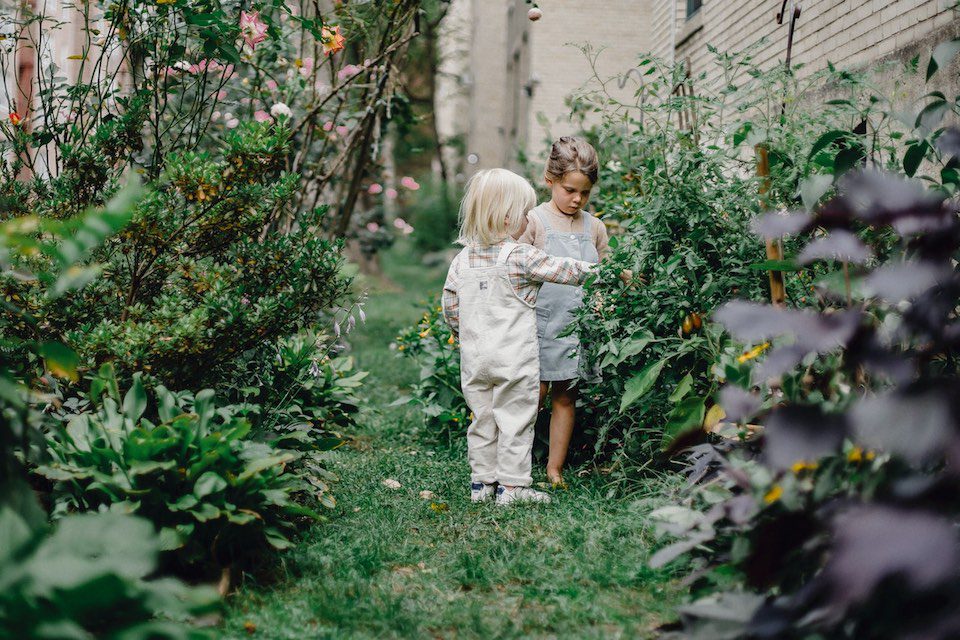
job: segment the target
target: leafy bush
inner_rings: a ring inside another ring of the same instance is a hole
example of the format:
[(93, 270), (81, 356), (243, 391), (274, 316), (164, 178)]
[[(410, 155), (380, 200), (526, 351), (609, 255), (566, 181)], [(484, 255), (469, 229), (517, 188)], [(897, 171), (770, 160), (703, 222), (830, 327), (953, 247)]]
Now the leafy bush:
[[(286, 233), (268, 233), (256, 239), (269, 224), (272, 212), (284, 206), (297, 182), (294, 175), (276, 173), (288, 143), (288, 133), (283, 129), (254, 124), (239, 129), (227, 137), (222, 160), (190, 153), (168, 157), (164, 182), (138, 206), (131, 224), (94, 257), (104, 264), (103, 275), (81, 292), (52, 301), (43, 282), (7, 284), (8, 294), (21, 297), (36, 314), (42, 333), (61, 335), (80, 353), (84, 368), (112, 360), (123, 377), (142, 369), (164, 382), (192, 388), (208, 382), (243, 352), (293, 332), (345, 295), (349, 282), (337, 275), (341, 265), (338, 245), (319, 238), (316, 233), (321, 213), (299, 217), (299, 229)], [(27, 336), (27, 327), (7, 324), (7, 329)]]
[(171, 578), (150, 578), (156, 569), (161, 543), (149, 522), (140, 518), (112, 513), (75, 515), (62, 520), (50, 531), (32, 529), (25, 519), (7, 504), (0, 508), (0, 530), (3, 534), (0, 544), (0, 636), (27, 640), (55, 638), (120, 638), (136, 640), (209, 638), (209, 634), (183, 625), (180, 620), (189, 615), (210, 611), (219, 598), (210, 588), (190, 588)]
[(334, 438), (355, 426), (361, 399), (357, 394), (368, 372), (354, 371), (355, 359), (350, 355), (335, 356), (336, 342), (329, 336), (311, 331), (304, 331), (288, 338), (282, 339), (274, 346), (254, 351), (242, 368), (232, 373), (227, 394), (231, 399), (254, 404), (257, 415), (251, 415), (255, 431), (262, 437), (268, 439), (284, 438), (285, 446), (293, 446), (295, 441), (308, 445), (316, 445), (325, 438)]
[[(0, 573), (0, 636), (15, 638), (189, 638), (208, 637), (179, 623), (184, 616), (211, 610), (216, 596), (206, 590), (189, 588), (172, 579), (146, 579), (154, 573), (160, 542), (149, 523), (131, 516), (116, 514), (74, 515), (63, 518), (55, 529), (48, 528), (47, 517), (25, 479), (24, 462), (35, 463), (41, 454), (43, 416), (34, 406), (35, 397), (24, 383), (10, 375), (7, 348), (14, 346), (45, 362), (45, 368), (67, 377), (76, 377), (76, 354), (58, 342), (19, 341), (4, 335), (0, 359)], [(31, 273), (20, 270), (20, 278), (35, 278), (47, 284), (52, 297), (81, 286), (97, 269), (96, 265), (77, 266), (92, 249), (129, 220), (137, 189), (124, 191), (103, 210), (93, 210), (66, 220), (41, 220), (27, 215), (0, 224), (0, 264), (7, 272), (13, 256), (28, 257), (41, 254), (49, 258), (50, 269)], [(32, 327), (37, 321), (17, 297), (4, 301), (5, 312)]]
[[(748, 445), (725, 455), (709, 447), (697, 448), (694, 477), (717, 465), (721, 480), (696, 488), (697, 504), (710, 501), (705, 513), (674, 507), (658, 514), (681, 540), (661, 550), (653, 560), (657, 565), (694, 549), (709, 549), (702, 587), (727, 587), (711, 607), (725, 617), (723, 637), (951, 637), (959, 633), (960, 586), (956, 455), (960, 448), (957, 419), (956, 315), (960, 305), (960, 280), (955, 261), (960, 244), (960, 221), (956, 204), (919, 184), (888, 175), (864, 172), (842, 182), (840, 195), (816, 214), (771, 215), (757, 226), (762, 233), (827, 229), (812, 236), (802, 254), (805, 260), (868, 262), (871, 252), (849, 229), (895, 232), (902, 242), (896, 258), (852, 275), (849, 287), (822, 285), (826, 302), (820, 312), (775, 308), (744, 302), (730, 302), (717, 312), (717, 317), (740, 342), (772, 345), (763, 358), (755, 350), (717, 370), (728, 383), (718, 398), (730, 422), (739, 424)], [(704, 601), (685, 610), (689, 638), (717, 632), (718, 624)], [(730, 592), (731, 568), (749, 590)], [(747, 435), (760, 429), (744, 426), (759, 414), (763, 439)], [(949, 154), (960, 158), (960, 148), (950, 148)]]
[(122, 400), (111, 370), (106, 366), (94, 382), (91, 394), (96, 409), (76, 414), (47, 438), (51, 461), (36, 468), (36, 473), (56, 483), (53, 492), (58, 512), (107, 508), (141, 515), (153, 523), (168, 550), (175, 551), (175, 563), (182, 567), (224, 567), (253, 558), (268, 545), (279, 550), (288, 547), (297, 516), (318, 517), (315, 512), (294, 502), (293, 493), (310, 488), (303, 479), (285, 471), (284, 466), (296, 458), (296, 454), (248, 439), (251, 425), (242, 415), (242, 408), (216, 406), (212, 391), (206, 389), (195, 396), (173, 393), (161, 386), (155, 390), (157, 423), (144, 417), (149, 399), (138, 373)]
[[(599, 92), (586, 92), (575, 100), (576, 109), (599, 108), (604, 114), (603, 124), (592, 133), (607, 156), (596, 207), (615, 232), (610, 269), (630, 268), (644, 277), (647, 284), (612, 293), (603, 277), (588, 285), (577, 327), (589, 358), (602, 373), (600, 383), (583, 385), (584, 413), (597, 437), (597, 452), (613, 453), (626, 469), (646, 468), (658, 445), (667, 446), (678, 433), (707, 421), (709, 400), (717, 388), (709, 369), (729, 346), (725, 334), (704, 321), (730, 295), (758, 301), (768, 296), (765, 269), (787, 270), (786, 297), (795, 306), (812, 306), (818, 302), (813, 283), (828, 272), (826, 265), (814, 264), (801, 269), (789, 260), (802, 249), (793, 239), (782, 240), (787, 261), (765, 260), (764, 243), (750, 234), (750, 222), (762, 211), (813, 207), (833, 190), (835, 181), (861, 164), (915, 172), (923, 159), (941, 164), (935, 142), (943, 132), (941, 121), (949, 105), (935, 92), (917, 120), (905, 126), (898, 104), (875, 93), (867, 73), (853, 74), (830, 67), (803, 84), (785, 70), (759, 71), (751, 49), (737, 55), (714, 52), (720, 80), (711, 85), (704, 75), (688, 79), (682, 66), (671, 68), (650, 57), (640, 59), (636, 104), (625, 105)], [(892, 252), (896, 238), (885, 229), (863, 229), (880, 260)], [(956, 173), (946, 164), (940, 175), (927, 178), (949, 192), (956, 191)], [(808, 95), (809, 88), (826, 84), (840, 97), (824, 104)], [(923, 158), (915, 158), (918, 144), (926, 150)], [(915, 63), (899, 72), (916, 73)]]
[(442, 315), (442, 308), (435, 300), (431, 300), (419, 324), (402, 331), (396, 338), (396, 348), (403, 357), (411, 358), (420, 368), (420, 380), (413, 388), (411, 397), (400, 398), (397, 402), (417, 407), (423, 414), (426, 439), (451, 444), (465, 434), (471, 416), (460, 387), (459, 347)]

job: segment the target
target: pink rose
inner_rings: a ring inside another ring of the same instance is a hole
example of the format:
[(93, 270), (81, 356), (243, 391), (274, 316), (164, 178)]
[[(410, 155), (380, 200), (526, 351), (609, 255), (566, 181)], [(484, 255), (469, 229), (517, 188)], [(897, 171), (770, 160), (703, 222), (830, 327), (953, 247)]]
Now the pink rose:
[(398, 193), (396, 189), (392, 188), (390, 188), (386, 190), (385, 195), (388, 199), (395, 199), (398, 197)]
[(350, 129), (346, 125), (341, 125), (336, 127), (336, 132), (340, 137), (345, 138), (349, 135)]
[(269, 90), (273, 91), (277, 89), (278, 85), (276, 81), (271, 79), (266, 81), (265, 85)]
[(401, 229), (408, 225), (407, 224), (403, 218), (398, 217), (393, 221), (393, 225), (398, 229)]
[(376, 195), (383, 192), (383, 186), (378, 183), (372, 183), (368, 189), (368, 193), (372, 195)]
[(330, 131), (334, 128), (334, 124), (332, 121), (328, 121), (323, 124), (323, 130), (328, 132)]
[(370, 222), (366, 224), (366, 229), (371, 232), (375, 232), (379, 230), (380, 226), (375, 222)]
[(260, 122), (269, 122), (273, 120), (269, 113), (263, 110), (257, 110), (254, 114), (255, 121)]
[(412, 177), (408, 176), (404, 176), (400, 181), (400, 185), (412, 191), (419, 190), (420, 186)]

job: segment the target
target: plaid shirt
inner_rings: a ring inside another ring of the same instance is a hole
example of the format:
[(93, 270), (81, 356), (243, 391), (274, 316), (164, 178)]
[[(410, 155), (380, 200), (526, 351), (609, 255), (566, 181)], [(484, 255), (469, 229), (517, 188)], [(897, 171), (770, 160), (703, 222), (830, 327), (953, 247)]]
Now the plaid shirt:
[[(505, 264), (511, 284), (519, 297), (532, 305), (536, 304), (538, 294), (542, 283), (547, 282), (562, 284), (580, 285), (594, 269), (595, 265), (571, 258), (551, 256), (531, 245), (519, 244), (508, 256)], [(449, 269), (442, 296), (442, 305), (444, 317), (455, 334), (459, 334), (459, 292), (461, 260), (455, 259)], [(492, 266), (496, 264), (503, 242), (485, 247), (467, 247), (467, 257), (471, 268)]]

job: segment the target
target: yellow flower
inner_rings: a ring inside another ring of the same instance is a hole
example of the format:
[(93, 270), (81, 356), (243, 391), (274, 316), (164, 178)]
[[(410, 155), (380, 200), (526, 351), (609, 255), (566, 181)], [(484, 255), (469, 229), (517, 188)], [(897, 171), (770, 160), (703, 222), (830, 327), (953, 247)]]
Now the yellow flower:
[(782, 487), (778, 484), (772, 487), (764, 496), (764, 503), (771, 504), (777, 501), (782, 497), (783, 491)]
[(736, 359), (741, 364), (756, 358), (764, 352), (770, 345), (769, 341), (762, 344), (744, 353)]
[(801, 460), (794, 463), (791, 467), (792, 472), (798, 475), (804, 471), (808, 470), (812, 471), (817, 469), (819, 463)]
[(860, 463), (864, 461), (872, 461), (875, 457), (874, 452), (870, 451), (864, 452), (859, 446), (855, 446), (848, 452), (847, 457), (848, 462), (855, 463)]
[(399, 345), (398, 348), (399, 351), (403, 351), (405, 349), (404, 345)]
[(455, 344), (455, 340), (453, 336), (452, 335), (448, 338), (447, 343), (451, 345)]
[(474, 413), (471, 412), (469, 415), (469, 420), (472, 422), (474, 419)]
[(422, 339), (428, 336), (430, 332), (430, 331), (429, 327), (420, 332), (419, 335)]

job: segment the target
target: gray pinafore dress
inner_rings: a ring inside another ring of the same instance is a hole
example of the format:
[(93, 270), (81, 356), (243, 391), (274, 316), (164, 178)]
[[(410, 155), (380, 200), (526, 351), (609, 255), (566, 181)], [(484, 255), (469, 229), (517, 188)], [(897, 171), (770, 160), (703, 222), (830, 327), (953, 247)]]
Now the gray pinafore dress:
[[(543, 283), (537, 299), (537, 329), (540, 342), (540, 380), (545, 382), (570, 380), (584, 375), (579, 359), (579, 339), (576, 333), (562, 337), (557, 337), (574, 321), (574, 312), (582, 303), (582, 286)], [(599, 255), (593, 242), (591, 233), (592, 215), (581, 210), (583, 224), (580, 232), (559, 231), (550, 224), (550, 214), (542, 210), (545, 205), (540, 205), (533, 210), (543, 223), (546, 233), (544, 252), (552, 256), (569, 257), (592, 263), (599, 263)]]

